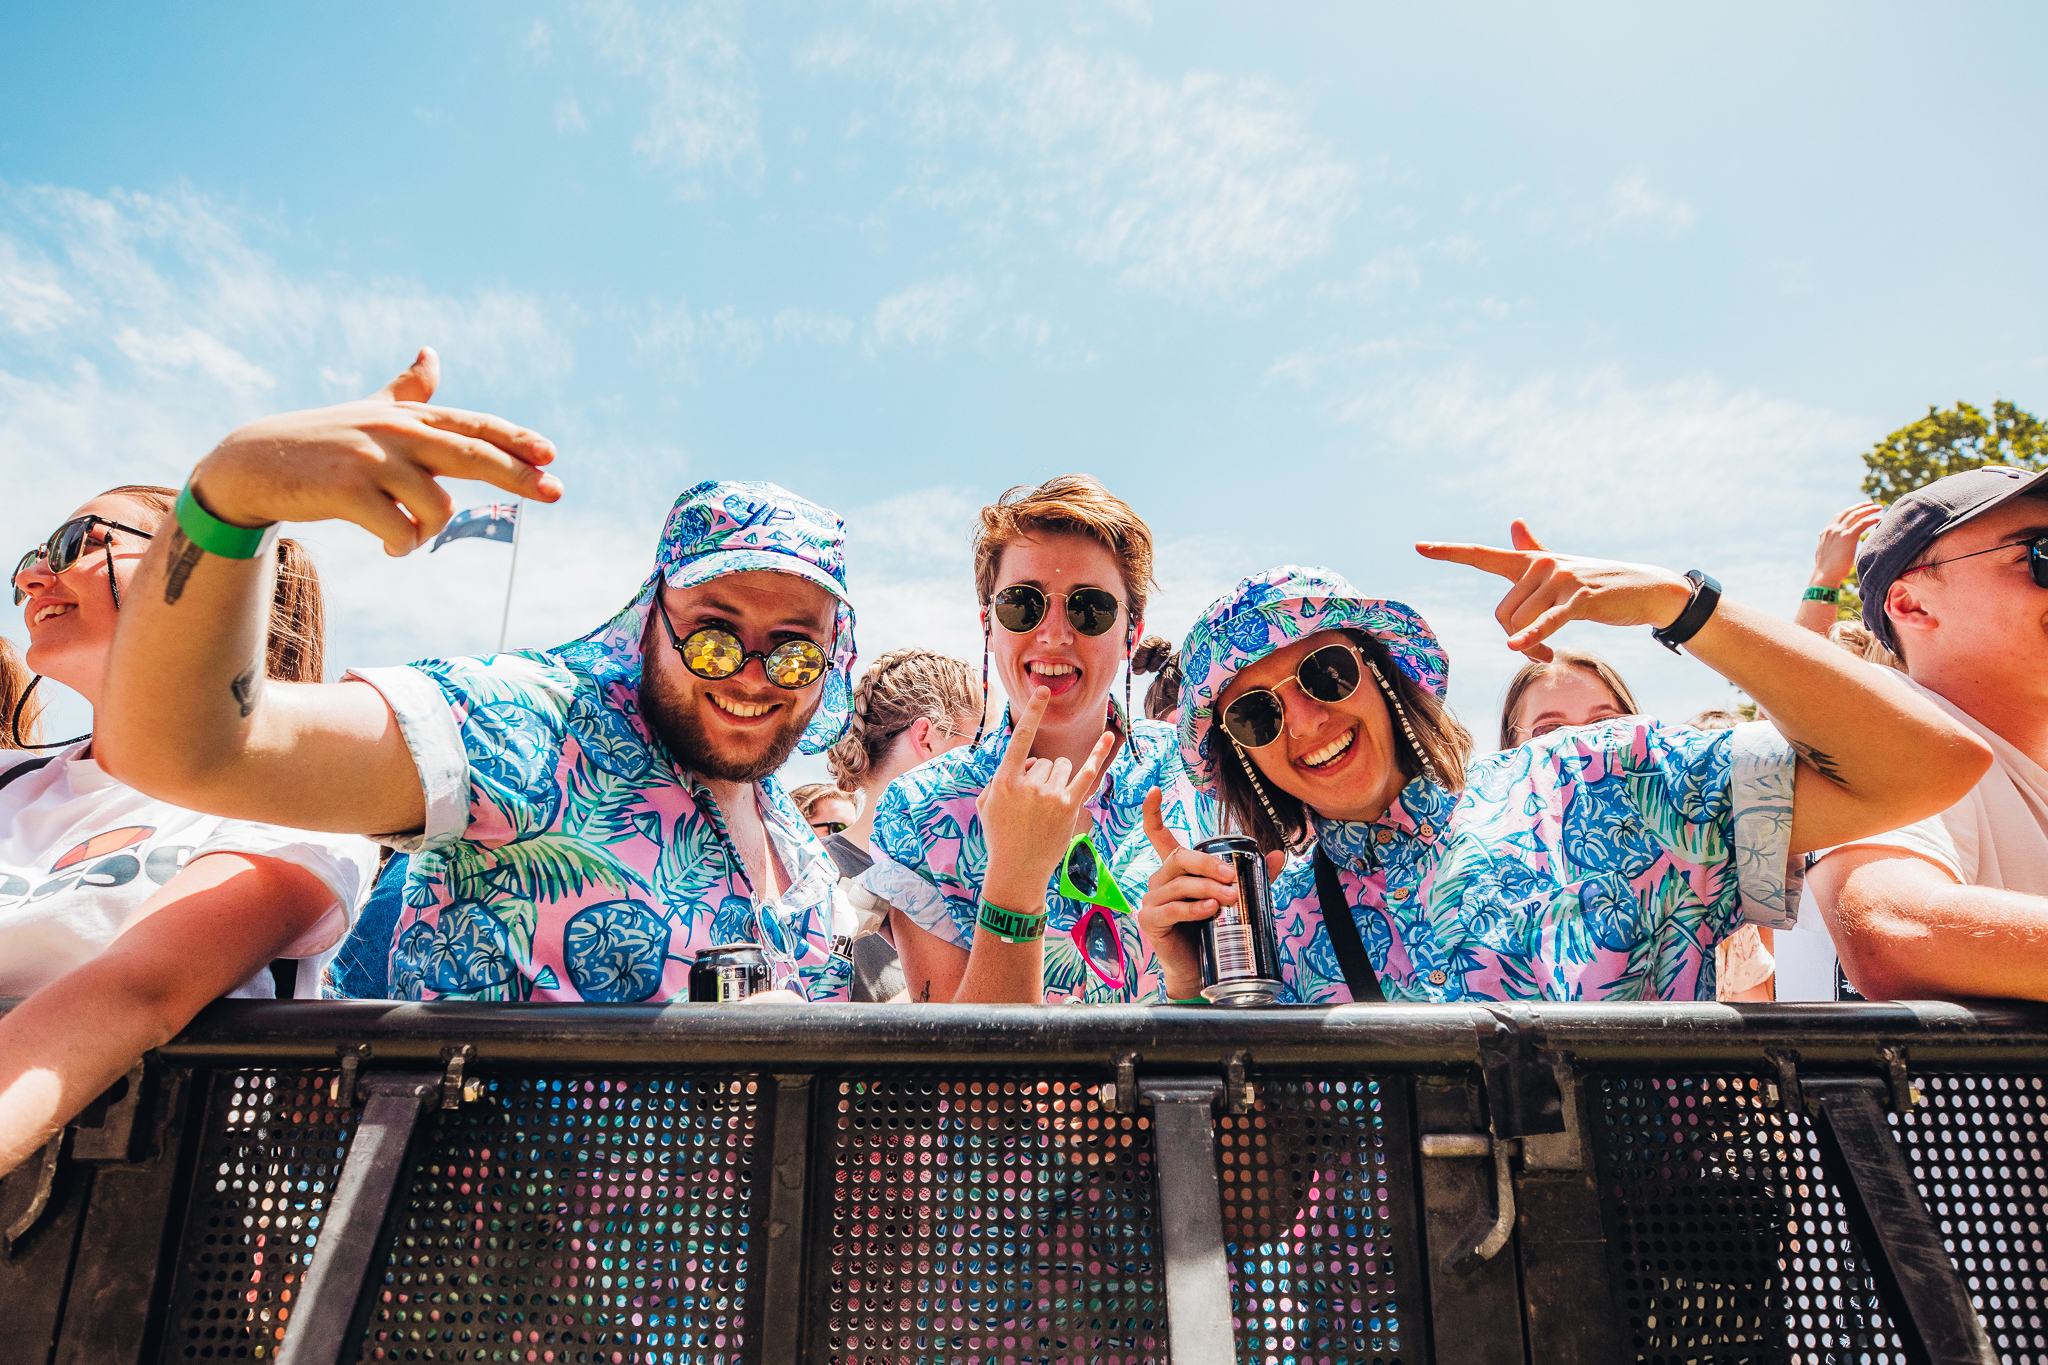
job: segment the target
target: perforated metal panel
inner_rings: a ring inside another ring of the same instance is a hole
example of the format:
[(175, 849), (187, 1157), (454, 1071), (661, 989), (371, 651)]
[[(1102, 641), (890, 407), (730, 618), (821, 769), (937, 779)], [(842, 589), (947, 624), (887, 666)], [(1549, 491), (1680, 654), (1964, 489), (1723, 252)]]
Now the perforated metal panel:
[(269, 1360), (282, 1342), (293, 1299), (316, 1241), (323, 1212), (342, 1164), (355, 1115), (330, 1104), (328, 1089), (335, 1072), (248, 1070), (214, 1076), (165, 1333), (163, 1360)]
[(1991, 1342), (2007, 1365), (2048, 1361), (2048, 1167), (2048, 1086), (2040, 1076), (1932, 1076), (1920, 1078), (1924, 1102), (1908, 1115), (1891, 1119), (1924, 1202), (1943, 1232), (1950, 1254), (1967, 1284)]
[(361, 1346), (364, 1360), (443, 1361), (647, 1362), (651, 1365), (732, 1365), (744, 1346), (760, 1112), (759, 1084), (750, 1077), (582, 1076), (572, 1078), (496, 1077), (481, 1100), (432, 1116)]
[(970, 1079), (931, 1075), (845, 1080), (823, 1092), (825, 1141), (812, 1160), (831, 1181), (820, 1202), (813, 1253), (813, 1359), (833, 1365), (887, 1365), (974, 1361), (1007, 1365), (1070, 1360), (1129, 1365), (1165, 1359), (1163, 1273), (1157, 1233), (1150, 1119), (1107, 1112), (1083, 1081), (1034, 1074), (987, 1077)]
[(1402, 1083), (1365, 1078), (1333, 1081), (1262, 1081), (1253, 1113), (1217, 1119), (1224, 1229), (1229, 1254), (1240, 1360), (1289, 1360), (1303, 1365), (1382, 1365), (1425, 1358), (1419, 1333), (1421, 1264), (1413, 1217), (1414, 1184), (1409, 1167), (1410, 1137)]
[(1842, 1201), (1825, 1174), (1807, 1119), (1771, 1107), (1765, 1082), (1752, 1076), (1600, 1077), (1595, 1141), (1610, 1219), (1609, 1236), (1617, 1309), (1625, 1314), (1634, 1360), (1659, 1365), (1786, 1361), (1807, 1365), (1852, 1361), (1889, 1365), (1905, 1360), (1848, 1227)]

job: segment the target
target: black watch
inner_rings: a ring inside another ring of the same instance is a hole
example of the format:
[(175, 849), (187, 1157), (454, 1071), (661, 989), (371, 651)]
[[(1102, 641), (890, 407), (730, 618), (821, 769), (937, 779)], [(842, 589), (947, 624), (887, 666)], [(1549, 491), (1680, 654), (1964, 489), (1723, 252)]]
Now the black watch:
[(1714, 578), (1698, 570), (1689, 570), (1685, 576), (1693, 586), (1693, 595), (1683, 612), (1668, 626), (1653, 630), (1653, 638), (1676, 654), (1680, 647), (1694, 637), (1710, 618), (1717, 607), (1721, 594), (1720, 585)]

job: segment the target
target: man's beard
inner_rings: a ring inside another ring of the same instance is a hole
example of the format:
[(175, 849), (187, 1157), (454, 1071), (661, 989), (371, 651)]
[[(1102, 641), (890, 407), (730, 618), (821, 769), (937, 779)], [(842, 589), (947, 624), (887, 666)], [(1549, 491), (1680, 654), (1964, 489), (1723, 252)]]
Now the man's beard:
[(800, 711), (790, 705), (783, 724), (767, 736), (765, 748), (750, 761), (737, 754), (720, 752), (703, 727), (695, 705), (711, 706), (708, 697), (694, 705), (650, 664), (643, 667), (639, 707), (644, 720), (657, 735), (677, 765), (697, 775), (721, 782), (753, 783), (779, 770), (794, 752), (816, 706)]

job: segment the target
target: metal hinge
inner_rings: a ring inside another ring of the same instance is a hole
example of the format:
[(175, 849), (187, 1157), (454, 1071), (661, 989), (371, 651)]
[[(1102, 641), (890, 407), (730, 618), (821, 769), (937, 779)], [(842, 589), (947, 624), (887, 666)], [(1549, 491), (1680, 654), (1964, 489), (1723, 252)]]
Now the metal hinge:
[(361, 1068), (371, 1055), (370, 1044), (360, 1043), (352, 1045), (341, 1045), (336, 1048), (340, 1072), (330, 1085), (329, 1098), (330, 1104), (343, 1108), (354, 1108), (359, 1100), (359, 1081)]
[(445, 1066), (440, 1088), (441, 1092), (440, 1109), (454, 1110), (464, 1103), (479, 1100), (484, 1092), (484, 1082), (478, 1077), (465, 1075), (465, 1066), (476, 1059), (476, 1048), (470, 1044), (443, 1047), (441, 1054)]
[[(1250, 1054), (1243, 1049), (1227, 1054), (1223, 1061), (1221, 1098), (1224, 1112), (1231, 1115), (1245, 1115), (1256, 1107), (1256, 1085), (1249, 1080)], [(1117, 1059), (1117, 1080), (1097, 1087), (1097, 1097), (1105, 1108), (1120, 1114), (1135, 1114), (1140, 1102), (1140, 1093), (1135, 1069), (1141, 1055), (1127, 1052)]]

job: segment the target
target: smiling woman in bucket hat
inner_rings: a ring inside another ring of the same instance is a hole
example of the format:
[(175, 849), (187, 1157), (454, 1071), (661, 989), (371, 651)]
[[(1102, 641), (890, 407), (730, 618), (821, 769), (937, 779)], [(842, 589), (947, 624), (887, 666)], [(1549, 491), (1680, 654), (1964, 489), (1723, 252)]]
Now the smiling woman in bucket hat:
[[(1408, 606), (1362, 594), (1329, 570), (1284, 568), (1249, 577), (1208, 609), (1185, 642), (1180, 740), (1190, 777), (1220, 794), (1235, 823), (1257, 838), (1271, 862), (1283, 981), (1292, 1000), (1713, 999), (1715, 944), (1746, 921), (1787, 925), (1786, 857), (1886, 827), (1897, 811), (1935, 811), (1983, 771), (1985, 749), (1935, 709), (1789, 623), (1722, 598), (1711, 578), (1548, 552), (1516, 522), (1513, 549), (1424, 543), (1421, 554), (1486, 570), (1514, 583), (1496, 612), (1513, 648), (1547, 659), (1545, 639), (1568, 620), (1656, 628), (1660, 642), (1685, 649), (1755, 697), (1777, 721), (1708, 734), (1635, 716), (1556, 733), (1466, 766), (1471, 741), (1443, 707), (1448, 659), (1428, 624)], [(1175, 1000), (1201, 988), (1189, 926), (1236, 897), (1225, 863), (1190, 850), (1148, 817), (1161, 862), (1139, 912)]]
[(832, 950), (834, 868), (772, 775), (796, 747), (820, 753), (846, 729), (855, 622), (845, 587), (843, 526), (835, 515), (768, 483), (704, 482), (684, 492), (668, 515), (651, 574), (630, 602), (599, 629), (560, 647), (357, 672), (338, 684), (285, 689), (227, 682), (268, 592), (261, 563), (241, 555), (273, 520), (352, 519), (402, 554), (433, 535), (452, 511), (437, 477), (474, 477), (546, 502), (561, 496), (548, 442), (497, 418), (432, 406), (438, 363), (429, 352), (371, 400), (250, 423), (201, 460), (181, 502), (177, 534), (161, 537), (137, 574), (133, 628), (117, 640), (104, 718), (108, 762), (154, 794), (209, 813), (276, 811), (306, 827), (367, 833), (409, 853), (394, 939), (366, 949), (388, 953), (393, 993), (415, 999), (638, 1001), (685, 997), (690, 960), (710, 946), (739, 940), (759, 944), (781, 1000), (843, 998), (852, 964)]

